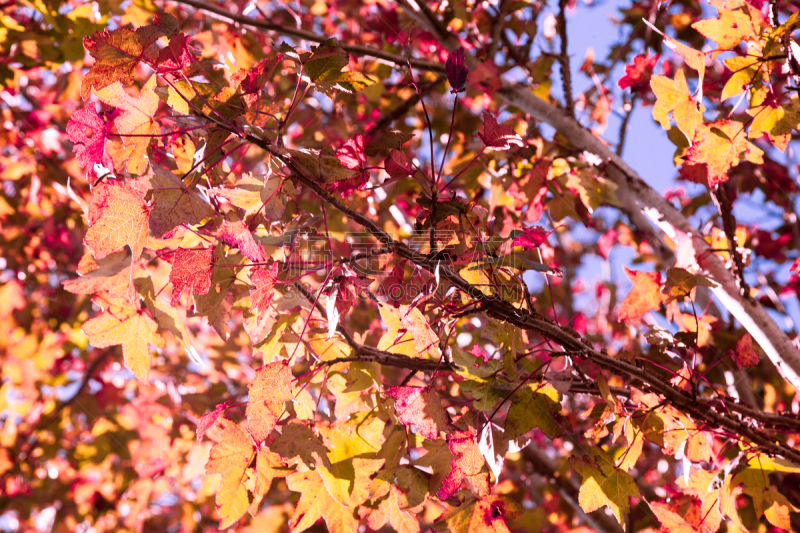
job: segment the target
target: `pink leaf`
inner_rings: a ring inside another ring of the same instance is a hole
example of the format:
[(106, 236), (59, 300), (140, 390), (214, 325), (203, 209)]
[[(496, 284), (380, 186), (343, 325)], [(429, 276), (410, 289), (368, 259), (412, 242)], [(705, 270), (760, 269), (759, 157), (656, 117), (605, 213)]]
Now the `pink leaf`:
[(340, 191), (344, 197), (349, 196), (356, 190), (362, 189), (369, 179), (369, 172), (366, 168), (366, 156), (364, 150), (365, 146), (369, 141), (369, 137), (359, 134), (345, 143), (336, 153), (336, 157), (343, 166), (351, 170), (357, 170), (360, 172), (352, 178), (335, 183), (331, 189)]
[(525, 227), (521, 230), (515, 230), (511, 235), (513, 239), (512, 246), (522, 245), (525, 250), (537, 248), (547, 242), (549, 235), (553, 233), (556, 230), (548, 231), (538, 226), (533, 227)]
[(222, 227), (215, 235), (230, 246), (238, 248), (242, 255), (254, 262), (262, 262), (265, 258), (264, 251), (261, 245), (255, 241), (246, 224), (242, 221), (238, 221), (230, 222), (225, 220)]
[(398, 420), (405, 425), (415, 424), (419, 434), (428, 439), (437, 439), (442, 431), (446, 431), (449, 421), (449, 417), (444, 409), (438, 396), (430, 387), (417, 387), (401, 386), (386, 388), (386, 395), (396, 399), (395, 408), (398, 414)]
[(105, 149), (105, 143), (108, 131), (108, 126), (98, 114), (93, 106), (75, 111), (68, 123), (66, 129), (70, 139), (75, 144), (74, 151), (80, 166), (84, 168), (88, 167), (88, 171), (91, 175), (95, 175), (94, 168), (95, 164), (100, 164), (109, 169), (113, 169), (113, 161)]
[(215, 406), (214, 411), (207, 413), (198, 419), (196, 432), (197, 434), (198, 441), (202, 442), (205, 432), (212, 427), (221, 414), (223, 413), (228, 406), (228, 402), (224, 402)]
[(212, 271), (213, 247), (206, 249), (196, 250), (179, 248), (175, 254), (169, 279), (173, 286), (171, 305), (176, 306), (179, 302), (182, 291), (187, 290), (191, 294), (203, 295), (209, 292), (212, 279)]
[(188, 36), (182, 33), (178, 33), (173, 35), (169, 42), (169, 45), (161, 50), (156, 61), (157, 67), (157, 72), (162, 73), (173, 71), (181, 70), (191, 65), (194, 58), (188, 48)]
[(496, 118), (489, 113), (484, 113), (484, 129), (483, 134), (478, 133), (478, 135), (484, 143), (487, 150), (508, 150), (513, 145), (520, 147), (524, 145), (522, 139), (514, 130), (511, 126), (503, 125), (498, 124)]
[(404, 153), (397, 150), (392, 150), (389, 156), (385, 159), (384, 164), (385, 170), (393, 179), (397, 179), (409, 176), (413, 174), (413, 170), (410, 162)]

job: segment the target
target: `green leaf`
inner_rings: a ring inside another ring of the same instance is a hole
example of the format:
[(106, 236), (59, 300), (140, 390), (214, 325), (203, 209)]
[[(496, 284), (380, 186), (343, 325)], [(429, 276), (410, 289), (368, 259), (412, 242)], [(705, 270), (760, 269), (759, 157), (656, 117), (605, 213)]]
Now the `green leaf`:
[(583, 478), (579, 494), (579, 504), (584, 511), (588, 513), (607, 505), (620, 524), (624, 524), (624, 514), (630, 511), (629, 497), (640, 497), (639, 489), (634, 479), (625, 471), (617, 467), (613, 459), (604, 451), (598, 448), (592, 448), (592, 456), (570, 456), (570, 463)]
[(513, 395), (511, 399), (512, 403), (505, 422), (505, 438), (512, 439), (524, 434), (534, 428), (539, 428), (548, 438), (553, 439), (563, 435), (565, 430), (571, 430), (569, 420), (561, 416), (561, 394), (551, 386), (543, 383), (539, 384), (529, 383), (524, 386)]

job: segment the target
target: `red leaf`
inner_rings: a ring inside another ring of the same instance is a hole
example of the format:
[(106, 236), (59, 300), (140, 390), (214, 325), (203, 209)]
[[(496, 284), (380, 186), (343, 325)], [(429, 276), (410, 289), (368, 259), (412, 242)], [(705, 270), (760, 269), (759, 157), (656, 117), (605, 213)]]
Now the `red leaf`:
[(615, 228), (611, 228), (602, 236), (598, 240), (598, 249), (603, 259), (608, 259), (611, 250), (615, 244), (617, 240), (617, 233)]
[(404, 270), (407, 262), (406, 260), (402, 260), (394, 266), (391, 273), (385, 278), (381, 286), (379, 293), (387, 298), (387, 301), (395, 307), (399, 307), (405, 292), (403, 285)]
[(270, 313), (270, 304), (274, 296), (274, 287), (278, 274), (278, 263), (273, 263), (267, 267), (257, 267), (251, 275), (251, 280), (255, 286), (251, 291), (250, 296), (251, 302), (250, 307), (252, 312), (258, 316)]
[(473, 356), (482, 358), (484, 363), (489, 363), (489, 357), (487, 353), (476, 343), (475, 343), (470, 351)]
[(443, 482), (443, 486), (437, 491), (437, 497), (441, 500), (446, 500), (460, 489), (463, 481), (467, 479), (472, 486), (473, 492), (480, 496), (488, 493), (488, 472), (484, 471), (485, 460), (479, 448), (477, 441), (477, 433), (473, 427), (469, 427), (469, 429), (455, 432), (448, 435), (447, 440), (452, 456), (450, 463), (452, 469)]
[(97, 163), (113, 171), (113, 161), (105, 149), (105, 143), (109, 129), (109, 125), (105, 123), (92, 106), (87, 108), (76, 110), (65, 127), (70, 139), (75, 144), (74, 152), (81, 167), (86, 169), (91, 175), (96, 176), (94, 168)]
[(188, 43), (189, 37), (181, 32), (173, 35), (170, 40), (169, 45), (161, 50), (156, 61), (157, 68), (157, 72), (162, 73), (173, 71), (181, 70), (191, 65), (194, 58), (188, 48)]
[(654, 68), (659, 58), (658, 54), (651, 56), (648, 51), (647, 57), (643, 54), (638, 55), (633, 58), (632, 64), (625, 64), (625, 75), (618, 80), (618, 86), (622, 89), (630, 87), (632, 91), (636, 91), (649, 88), (649, 83)]
[(223, 413), (228, 406), (228, 402), (222, 402), (224, 403), (217, 404), (214, 410), (200, 417), (197, 422), (197, 428), (196, 430), (198, 441), (202, 442), (205, 432), (212, 427), (221, 414)]
[(537, 248), (547, 242), (549, 235), (553, 233), (554, 230), (548, 231), (538, 226), (532, 227), (523, 227), (523, 229), (512, 232), (513, 241), (512, 242), (512, 246), (516, 246), (521, 245), (526, 250)]
[(398, 420), (405, 425), (414, 424), (419, 434), (428, 439), (437, 439), (442, 431), (446, 430), (449, 422), (449, 418), (436, 393), (430, 387), (418, 387), (401, 386), (397, 387), (390, 387), (385, 390), (386, 395), (396, 399), (395, 408), (398, 414)]
[(413, 171), (411, 163), (405, 154), (397, 150), (392, 150), (389, 156), (385, 159), (384, 164), (385, 170), (392, 178), (397, 179), (412, 175), (414, 171)]
[(760, 360), (760, 356), (755, 352), (751, 335), (748, 332), (737, 341), (735, 351), (733, 354), (733, 358), (738, 368), (740, 368), (747, 366), (756, 366)]
[(264, 251), (260, 243), (256, 242), (246, 224), (242, 221), (238, 221), (230, 222), (226, 220), (216, 234), (217, 237), (227, 244), (238, 249), (246, 257), (254, 262), (263, 262), (265, 258)]
[(466, 91), (466, 81), (469, 70), (465, 63), (465, 55), (463, 47), (459, 47), (448, 54), (448, 58), (445, 67), (449, 83), (452, 87), (451, 94), (453, 94)]
[(241, 69), (231, 78), (234, 86), (241, 80), (241, 88), (244, 95), (252, 94), (256, 94), (262, 90), (267, 81), (271, 79), (277, 66), (280, 64), (283, 58), (283, 54), (279, 54), (271, 60), (265, 59), (261, 61), (248, 70)]
[(366, 168), (366, 156), (364, 151), (365, 145), (369, 141), (369, 137), (360, 134), (349, 140), (340, 148), (336, 151), (336, 157), (343, 166), (351, 170), (357, 170), (358, 174), (351, 178), (346, 180), (337, 182), (333, 184), (332, 190), (341, 192), (343, 196), (350, 196), (354, 190), (358, 190), (362, 189), (369, 179), (369, 172)]
[(483, 112), (484, 122), (484, 129), (483, 134), (479, 133), (477, 134), (485, 144), (487, 150), (508, 150), (513, 145), (523, 147), (523, 142), (521, 138), (514, 130), (511, 126), (503, 125), (498, 124), (496, 118), (489, 113)]
[(197, 250), (180, 248), (176, 251), (169, 279), (173, 286), (171, 303), (173, 307), (177, 305), (183, 292), (188, 291), (190, 295), (194, 294), (203, 295), (209, 292), (212, 279), (212, 271), (213, 247)]

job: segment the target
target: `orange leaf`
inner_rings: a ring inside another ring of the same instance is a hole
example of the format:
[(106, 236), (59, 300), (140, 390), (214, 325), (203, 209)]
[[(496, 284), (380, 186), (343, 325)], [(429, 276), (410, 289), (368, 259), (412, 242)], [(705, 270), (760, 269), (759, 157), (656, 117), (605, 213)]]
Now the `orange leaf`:
[(132, 253), (132, 260), (138, 259), (149, 240), (148, 226), (151, 209), (130, 185), (118, 180), (108, 180), (95, 188), (92, 200), (89, 206), (88, 218), (90, 226), (85, 236), (85, 243), (92, 251), (96, 260), (100, 260), (126, 246), (130, 246)]
[(618, 319), (621, 321), (639, 318), (648, 312), (658, 307), (667, 297), (660, 292), (661, 286), (661, 272), (643, 272), (633, 271), (623, 266), (626, 274), (633, 283), (633, 287), (621, 304)]
[(292, 374), (286, 361), (282, 361), (263, 366), (258, 370), (249, 390), (249, 398), (246, 413), (248, 421), (248, 427), (255, 441), (260, 442), (264, 441), (275, 426), (279, 418), (284, 411), (286, 401), (292, 399)]
[(331, 533), (341, 533), (354, 532), (358, 530), (358, 523), (354, 515), (354, 509), (340, 504), (328, 492), (318, 470), (293, 473), (287, 479), (289, 490), (300, 493), (300, 498), (295, 508), (290, 524), (293, 533), (298, 533), (307, 529), (315, 524), (320, 518), (324, 519)]
[(398, 415), (398, 420), (405, 425), (414, 424), (419, 434), (429, 439), (435, 439), (439, 437), (439, 433), (446, 430), (450, 419), (441, 404), (440, 399), (434, 390), (428, 387), (390, 387), (385, 390), (385, 394), (396, 399), (395, 405)]
[(686, 160), (688, 164), (698, 165), (702, 164), (706, 165), (708, 180), (711, 187), (727, 181), (729, 170), (740, 163), (743, 158), (755, 164), (763, 164), (763, 151), (747, 140), (742, 123), (727, 120), (720, 120), (712, 123), (700, 125), (697, 129), (691, 146), (686, 150)]
[(751, 335), (749, 333), (745, 333), (737, 342), (733, 358), (738, 368), (741, 368), (745, 366), (754, 366), (758, 364), (760, 360), (760, 356), (755, 352)]

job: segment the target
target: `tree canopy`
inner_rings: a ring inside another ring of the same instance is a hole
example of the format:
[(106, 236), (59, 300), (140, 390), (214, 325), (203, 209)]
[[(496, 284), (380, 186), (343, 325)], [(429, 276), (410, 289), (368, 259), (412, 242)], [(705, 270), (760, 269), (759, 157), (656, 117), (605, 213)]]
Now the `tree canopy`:
[[(684, 533), (800, 531), (800, 318), (799, 146), (800, 12), (793, 3), (759, 0), (635, 1), (615, 11), (567, 0), (467, 2), (312, 0), (270, 2), (16, 0), (0, 3), (0, 251), (0, 530), (28, 532), (374, 531)], [(675, 187), (655, 189), (624, 160), (632, 113), (647, 114), (665, 130), (651, 142), (674, 145)], [(620, 38), (609, 50), (569, 53), (569, 20), (577, 9), (614, 19)]]

